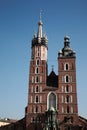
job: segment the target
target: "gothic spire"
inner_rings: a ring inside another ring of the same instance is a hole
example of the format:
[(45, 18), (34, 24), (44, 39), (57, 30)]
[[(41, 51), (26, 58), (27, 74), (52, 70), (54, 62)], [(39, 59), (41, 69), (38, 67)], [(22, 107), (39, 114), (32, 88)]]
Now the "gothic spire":
[(48, 40), (46, 35), (47, 34), (43, 33), (42, 27), (43, 25), (42, 21), (41, 10), (40, 13), (40, 19), (38, 23), (38, 28), (37, 35), (35, 32), (34, 37), (32, 40), (32, 47), (36, 45), (43, 45), (47, 47)]
[(42, 31), (42, 24), (43, 26), (41, 15), (41, 10), (40, 12), (40, 21), (38, 23), (38, 42), (40, 42), (42, 37), (43, 32)]

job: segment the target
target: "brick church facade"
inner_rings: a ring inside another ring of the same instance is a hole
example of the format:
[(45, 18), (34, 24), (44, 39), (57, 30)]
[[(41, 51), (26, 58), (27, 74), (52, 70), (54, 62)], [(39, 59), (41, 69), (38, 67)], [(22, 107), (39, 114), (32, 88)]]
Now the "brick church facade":
[(48, 40), (42, 29), (43, 24), (41, 20), (38, 23), (38, 30), (37, 34), (35, 34), (32, 40), (31, 47), (31, 53), (30, 66), (29, 77), (28, 96), (28, 103), (26, 108), (25, 109), (25, 116), (23, 120), (18, 121), (15, 125), (16, 130), (20, 128), (20, 127), (17, 127), (17, 123), (20, 126), (24, 126), (20, 129), (22, 130), (60, 130), (78, 130), (82, 129), (83, 130), (87, 130), (87, 120), (82, 117), (81, 118), (78, 114), (78, 106), (77, 95), (76, 76), (76, 55), (73, 49), (71, 49), (70, 44), (70, 38), (67, 36), (64, 37), (64, 43), (63, 47), (58, 53), (58, 74), (57, 76), (53, 69), (48, 76), (47, 50), (48, 52)]
[[(76, 79), (76, 56), (75, 52), (71, 49), (70, 44), (70, 38), (67, 36), (64, 37), (64, 46), (58, 53), (58, 74), (57, 76), (52, 68), (52, 70), (48, 76), (48, 72), (47, 58), (48, 44), (48, 40), (45, 34), (43, 34), (42, 27), (43, 24), (41, 20), (40, 20), (38, 24), (38, 33), (34, 35), (34, 38), (32, 39), (31, 48), (31, 54), (30, 67), (29, 80), (28, 99), (28, 104), (26, 108), (26, 112), (25, 116), (26, 120), (26, 130), (32, 129), (33, 130), (49, 130), (51, 129), (55, 130), (59, 129), (63, 130), (66, 129), (70, 129), (72, 126), (72, 129), (81, 129), (82, 125), (83, 124), (79, 121), (78, 110), (77, 94)], [(52, 127), (52, 129), (50, 125), (54, 126)], [(52, 120), (49, 119), (52, 118)]]

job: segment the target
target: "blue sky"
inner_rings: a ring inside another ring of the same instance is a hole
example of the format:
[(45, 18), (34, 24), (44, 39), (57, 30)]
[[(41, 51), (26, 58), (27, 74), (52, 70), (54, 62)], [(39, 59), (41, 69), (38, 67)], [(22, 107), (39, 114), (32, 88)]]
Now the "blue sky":
[(51, 70), (51, 66), (54, 65), (54, 69), (57, 75), (58, 73), (57, 61), (58, 51), (63, 47), (64, 37), (65, 35), (69, 35), (71, 43), (70, 42), (71, 47), (76, 51), (77, 60), (76, 58), (77, 76), (77, 85), (78, 99), (79, 115), (81, 115), (87, 118), (87, 82), (86, 84), (87, 76), (87, 53), (86, 55), (87, 49), (87, 0), (0, 0), (0, 117), (4, 118), (6, 117), (18, 119), (24, 117), (25, 112), (25, 108), (27, 104), (28, 94), (28, 89), (29, 67), (29, 63), (31, 56), (31, 41), (33, 37), (34, 32), (37, 32), (38, 27), (37, 24), (39, 20), (39, 15), (41, 8), (43, 11), (42, 10), (43, 31), (47, 34), (49, 42), (48, 45), (48, 60), (49, 74)]

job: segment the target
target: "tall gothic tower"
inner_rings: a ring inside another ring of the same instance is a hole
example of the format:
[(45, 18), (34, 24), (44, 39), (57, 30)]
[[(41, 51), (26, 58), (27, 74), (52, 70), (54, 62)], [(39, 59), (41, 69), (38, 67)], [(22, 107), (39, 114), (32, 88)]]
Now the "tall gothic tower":
[(58, 95), (59, 99), (58, 100), (58, 105), (59, 121), (62, 125), (63, 121), (67, 126), (69, 123), (72, 124), (73, 126), (77, 124), (78, 124), (78, 109), (77, 98), (76, 77), (76, 60), (75, 62), (76, 58), (75, 53), (70, 47), (70, 40), (68, 36), (67, 35), (64, 39), (64, 47), (58, 54), (58, 75), (59, 73), (58, 80)]
[(37, 36), (35, 33), (33, 40), (32, 38), (31, 50), (32, 48), (31, 52), (32, 51), (30, 63), (30, 68), (29, 79), (29, 83), (28, 100), (28, 104), (26, 110), (26, 127), (28, 130), (30, 129), (34, 130), (38, 130), (38, 128), (41, 129), (42, 127), (41, 122), (43, 122), (43, 121), (42, 117), (44, 113), (47, 108), (46, 103), (46, 92), (45, 92), (47, 80), (47, 52), (48, 48), (47, 46), (48, 40), (45, 34), (43, 34), (42, 26), (43, 24), (41, 20), (38, 23), (38, 31)]

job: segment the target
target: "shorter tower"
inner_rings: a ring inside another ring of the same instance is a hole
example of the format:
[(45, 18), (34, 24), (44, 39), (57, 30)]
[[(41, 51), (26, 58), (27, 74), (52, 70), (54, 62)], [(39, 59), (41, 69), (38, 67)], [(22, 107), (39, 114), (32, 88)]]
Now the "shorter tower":
[(70, 38), (67, 36), (65, 36), (64, 41), (64, 46), (62, 50), (61, 49), (59, 53), (58, 54), (58, 98), (59, 96), (58, 103), (58, 114), (59, 114), (58, 116), (60, 124), (65, 123), (65, 125), (69, 125), (69, 123), (73, 125), (73, 126), (78, 124), (78, 111), (77, 96), (76, 79), (76, 57), (75, 53), (70, 47)]

